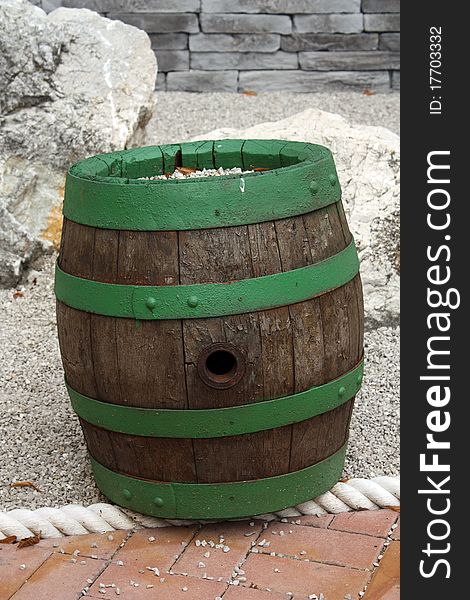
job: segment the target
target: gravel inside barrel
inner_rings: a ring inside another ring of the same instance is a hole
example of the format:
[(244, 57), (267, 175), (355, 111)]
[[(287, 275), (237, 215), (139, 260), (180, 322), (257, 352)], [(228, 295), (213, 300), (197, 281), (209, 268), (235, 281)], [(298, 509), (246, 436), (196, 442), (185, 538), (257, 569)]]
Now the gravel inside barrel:
[[(55, 302), (53, 290), (53, 276), (54, 256), (42, 258), (41, 271), (32, 273), (20, 293), (10, 290), (0, 290), (0, 302), (3, 314), (0, 336), (3, 350), (0, 359), (0, 379), (2, 383), (0, 394), (0, 511), (23, 507), (58, 506), (69, 503), (89, 504), (103, 499), (94, 484), (83, 438), (77, 419), (72, 410), (65, 389), (55, 326)], [(398, 474), (399, 463), (398, 410), (399, 363), (399, 329), (381, 328), (366, 334), (366, 372), (362, 391), (358, 397), (352, 423), (345, 475), (370, 477), (385, 474)], [(9, 484), (16, 481), (31, 481), (39, 488), (40, 492), (30, 488), (10, 488)]]

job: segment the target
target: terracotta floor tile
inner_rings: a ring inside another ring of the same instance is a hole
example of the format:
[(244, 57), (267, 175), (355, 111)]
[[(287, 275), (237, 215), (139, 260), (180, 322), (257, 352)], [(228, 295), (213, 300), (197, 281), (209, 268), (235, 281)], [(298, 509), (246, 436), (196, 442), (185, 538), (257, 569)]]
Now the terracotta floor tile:
[[(324, 529), (328, 528), (330, 524), (334, 519), (334, 515), (317, 516), (315, 515), (306, 515), (301, 517), (295, 518), (295, 522), (300, 521), (299, 525), (316, 527)], [(281, 525), (287, 525), (286, 523)]]
[(292, 597), (283, 593), (273, 592), (246, 587), (238, 585), (239, 586), (229, 586), (229, 588), (223, 597), (223, 600), (292, 600)]
[(110, 559), (118, 549), (121, 543), (130, 535), (130, 531), (114, 531), (101, 534), (92, 534), (48, 539), (41, 542), (49, 547), (55, 552), (61, 552), (62, 549), (65, 554), (73, 554), (77, 549), (79, 552), (78, 557), (88, 557), (95, 556), (102, 559)]
[[(162, 572), (167, 571), (186, 547), (197, 530), (197, 526), (191, 527), (169, 527), (150, 529), (144, 529), (136, 531), (126, 543), (125, 546), (116, 553), (113, 558), (114, 563), (119, 560), (123, 562), (125, 566), (132, 566), (135, 570), (144, 569), (148, 566), (157, 567)], [(153, 538), (155, 538), (153, 542), (148, 540)]]
[(368, 587), (364, 600), (399, 600), (400, 596), (400, 541), (392, 541), (380, 562), (380, 566), (374, 573), (371, 583)]
[[(263, 536), (270, 542), (270, 547), (258, 548), (265, 553), (274, 552), (309, 560), (329, 563), (362, 569), (373, 569), (373, 564), (381, 550), (383, 545), (383, 539), (363, 535), (288, 524), (282, 524), (276, 523), (270, 525)], [(283, 530), (284, 535), (280, 535)]]
[(386, 509), (371, 511), (360, 511), (344, 513), (335, 516), (333, 521), (329, 526), (330, 529), (370, 535), (372, 536), (386, 538), (392, 526), (398, 518), (398, 514), (394, 511)]
[(72, 558), (68, 555), (64, 555), (53, 553), (33, 574), (21, 588), (12, 598), (12, 600), (75, 600), (80, 596), (80, 592), (87, 584), (87, 578), (94, 580), (106, 565), (105, 561), (98, 559), (78, 559), (75, 563), (71, 562)]
[[(262, 529), (262, 522), (256, 520), (254, 526), (250, 526), (248, 521), (205, 525), (197, 534), (191, 544), (173, 567), (173, 571), (177, 573), (187, 573), (192, 576), (201, 577), (205, 572), (208, 576), (229, 578), (235, 566), (243, 560), (251, 547), (251, 542), (256, 540)], [(207, 540), (219, 544), (221, 534), (224, 538), (224, 545), (231, 549), (225, 553), (223, 548), (212, 548), (208, 545), (204, 547), (195, 545), (197, 541)], [(244, 534), (253, 534), (248, 536)]]
[(400, 540), (400, 517), (397, 522), (397, 526), (392, 532), (391, 538), (394, 540)]
[[(16, 545), (0, 545), (0, 600), (8, 599), (12, 594), (18, 590), (21, 586), (41, 565), (51, 554), (50, 549), (40, 544), (26, 548), (18, 549)], [(22, 569), (21, 565), (26, 565)]]
[[(134, 574), (127, 569), (113, 564), (107, 568), (90, 589), (86, 597), (102, 600), (108, 598), (124, 600), (213, 600), (222, 595), (227, 586), (226, 582), (220, 582), (176, 575), (164, 574), (164, 581), (159, 577), (148, 571), (142, 574), (138, 573)], [(116, 593), (116, 588), (100, 588), (100, 583), (106, 585), (115, 585), (119, 590), (119, 597)], [(99, 589), (105, 589), (105, 594), (100, 593)], [(131, 581), (139, 585), (131, 585)], [(148, 584), (153, 587), (147, 588)]]
[(295, 600), (302, 599), (313, 593), (319, 596), (322, 592), (327, 600), (344, 600), (344, 596), (349, 593), (353, 598), (358, 598), (358, 593), (363, 590), (370, 577), (370, 573), (360, 570), (286, 558), (274, 557), (264, 554), (251, 554), (243, 566), (247, 580), (247, 585), (253, 584), (260, 588), (268, 588), (275, 592), (293, 592)]
[(225, 593), (223, 600), (292, 600), (292, 596), (286, 594), (275, 592), (268, 592), (265, 590), (258, 590), (254, 588), (250, 588), (239, 585), (231, 585)]

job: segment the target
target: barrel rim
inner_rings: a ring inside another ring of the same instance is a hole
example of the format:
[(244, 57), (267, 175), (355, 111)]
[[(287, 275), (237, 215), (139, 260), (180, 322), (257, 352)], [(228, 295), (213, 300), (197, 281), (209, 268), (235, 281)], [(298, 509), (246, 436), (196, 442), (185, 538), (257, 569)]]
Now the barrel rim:
[[(127, 149), (122, 151), (94, 155), (76, 162), (67, 171), (79, 179), (86, 179), (105, 184), (117, 182), (122, 185), (192, 185), (200, 178), (154, 180), (126, 175), (126, 168), (138, 166), (142, 162), (153, 161), (158, 165), (160, 156), (163, 163), (165, 155), (170, 158), (171, 167), (177, 168), (175, 157), (180, 151), (186, 160), (190, 157), (190, 153), (183, 153), (184, 148), (205, 143), (202, 141), (157, 145)], [(233, 150), (233, 146), (240, 145), (239, 150), (243, 167), (250, 167), (243, 158), (243, 150), (247, 143), (255, 143), (260, 145), (260, 150), (265, 150), (264, 154), (260, 151), (258, 156), (265, 156), (268, 162), (275, 164), (275, 158), (272, 153), (273, 149), (280, 154), (287, 146), (290, 155), (282, 161), (279, 155), (279, 166), (268, 168), (264, 171), (242, 174), (230, 174), (218, 176), (218, 180), (236, 179), (249, 177), (270, 176), (273, 172), (277, 172), (294, 167), (304, 162), (318, 162), (325, 158), (332, 157), (331, 151), (323, 145), (306, 142), (271, 139), (231, 139), (207, 141), (213, 145), (213, 149), (211, 153), (214, 157), (216, 144), (220, 145), (219, 160), (225, 163), (227, 159), (236, 160), (236, 154)], [(164, 170), (153, 175), (162, 175), (168, 171)], [(103, 170), (108, 170), (107, 174), (103, 175)], [(270, 145), (271, 153), (267, 152)], [(232, 164), (234, 168), (240, 165)], [(214, 164), (213, 168), (219, 168)]]
[[(85, 225), (107, 229), (148, 231), (201, 229), (253, 224), (305, 214), (341, 200), (341, 191), (332, 154), (326, 147), (315, 144), (277, 140), (247, 140), (205, 141), (141, 148), (91, 157), (73, 165), (67, 174), (63, 213), (67, 219)], [(233, 167), (236, 161), (261, 161), (269, 170), (255, 173), (226, 175), (217, 177), (164, 180), (140, 180), (134, 177), (122, 177), (123, 173), (138, 174), (139, 163), (163, 165), (161, 169), (165, 172), (165, 164), (175, 165), (175, 158), (180, 152), (182, 162), (199, 165), (198, 152), (209, 144), (211, 151), (200, 152), (216, 165)]]

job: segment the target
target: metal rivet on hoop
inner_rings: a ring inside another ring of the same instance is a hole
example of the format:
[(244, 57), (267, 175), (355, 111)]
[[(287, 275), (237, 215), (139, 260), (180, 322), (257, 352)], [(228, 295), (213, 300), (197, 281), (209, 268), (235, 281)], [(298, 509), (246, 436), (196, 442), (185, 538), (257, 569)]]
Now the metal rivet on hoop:
[(157, 302), (155, 298), (151, 296), (149, 296), (146, 300), (146, 306), (151, 310), (153, 310), (156, 306)]

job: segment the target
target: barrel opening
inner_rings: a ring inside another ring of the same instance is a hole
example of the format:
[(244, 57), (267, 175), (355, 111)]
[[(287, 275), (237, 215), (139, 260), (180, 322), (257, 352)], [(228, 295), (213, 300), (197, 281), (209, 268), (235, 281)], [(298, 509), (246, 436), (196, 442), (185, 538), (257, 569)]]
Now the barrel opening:
[(208, 385), (215, 388), (225, 389), (233, 386), (240, 381), (244, 373), (245, 365), (244, 356), (242, 352), (232, 344), (226, 343), (217, 343), (211, 345), (203, 350), (198, 360), (198, 372), (201, 379)]
[(213, 377), (230, 378), (233, 374), (237, 367), (237, 361), (235, 356), (231, 352), (223, 350), (216, 350), (209, 355), (206, 360), (206, 369)]

